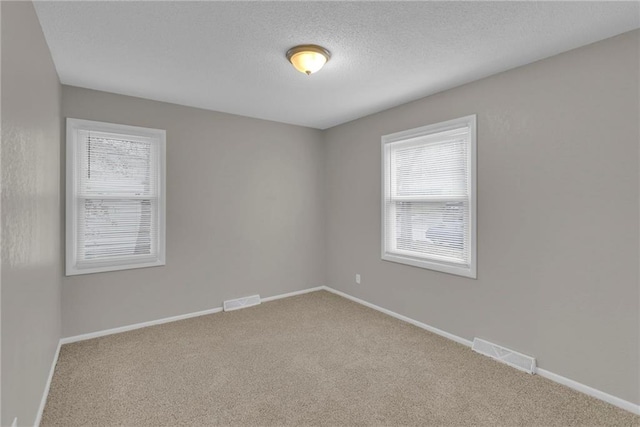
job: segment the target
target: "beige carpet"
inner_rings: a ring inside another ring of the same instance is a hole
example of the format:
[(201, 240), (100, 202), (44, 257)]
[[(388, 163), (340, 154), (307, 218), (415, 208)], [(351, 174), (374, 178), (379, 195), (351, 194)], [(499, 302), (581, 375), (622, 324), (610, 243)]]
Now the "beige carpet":
[(456, 426), (479, 425), (496, 426), (608, 425), (629, 426), (640, 424), (639, 417), (537, 376), (531, 376), (474, 353), (468, 348), (327, 292), (320, 291), (233, 312), (215, 314), (62, 346), (42, 422), (43, 426), (110, 425), (140, 426), (211, 425), (443, 425)]

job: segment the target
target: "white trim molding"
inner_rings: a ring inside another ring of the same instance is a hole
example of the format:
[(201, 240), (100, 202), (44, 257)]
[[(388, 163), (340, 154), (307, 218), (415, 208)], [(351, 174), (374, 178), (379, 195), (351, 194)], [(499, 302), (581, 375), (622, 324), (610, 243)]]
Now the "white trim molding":
[(626, 410), (640, 416), (640, 406), (633, 403), (599, 390), (578, 382), (538, 367), (536, 373), (542, 377), (563, 385), (580, 392)]
[(304, 294), (329, 289), (325, 286), (317, 286), (319, 287), (310, 288), (302, 290), (296, 291), (264, 298), (262, 298), (261, 302), (267, 302), (276, 300), (290, 297)]
[[(60, 339), (61, 344), (65, 344), (77, 342), (100, 337), (129, 331), (133, 330), (187, 319), (221, 312), (223, 311), (223, 307), (221, 306), (205, 310), (179, 315), (159, 319), (150, 321), (133, 324), (115, 328), (68, 337)], [(281, 294), (260, 299), (263, 303), (289, 297), (326, 289), (324, 286), (317, 287)]]
[(62, 339), (58, 343), (54, 356), (50, 370), (44, 390), (40, 405), (38, 410), (34, 424), (36, 427), (40, 425), (42, 417), (46, 404), (50, 388), (57, 363), (62, 343)]
[[(640, 416), (640, 405), (625, 400), (602, 391), (578, 382), (538, 367), (535, 372), (543, 377), (560, 384), (628, 411)], [(325, 290), (386, 314), (436, 334), (444, 337), (468, 347), (472, 347), (472, 341), (468, 340), (415, 320), (355, 297), (327, 286), (323, 286)]]
[(91, 339), (138, 329), (177, 321), (210, 314), (218, 313), (223, 311), (222, 307), (217, 307), (211, 309), (174, 316), (130, 325), (99, 331), (63, 338), (60, 340), (61, 344), (67, 344)]
[(381, 307), (332, 288), (330, 287), (325, 287), (325, 290), (365, 306), (381, 312), (390, 316), (439, 335), (468, 347), (472, 347), (472, 341), (459, 337), (434, 327)]
[[(133, 330), (210, 314), (222, 312), (222, 306), (211, 309), (145, 322), (60, 339), (54, 358), (49, 376), (36, 420), (35, 426), (39, 425), (45, 405), (60, 350), (61, 345)], [(320, 286), (264, 298), (261, 302), (267, 302), (318, 291), (325, 290), (332, 293), (400, 320), (441, 336), (468, 347), (472, 347), (472, 341), (447, 332), (424, 323), (400, 314), (327, 286)], [(633, 403), (570, 379), (538, 367), (536, 373), (545, 378), (613, 405), (638, 415), (640, 415), (640, 405)]]

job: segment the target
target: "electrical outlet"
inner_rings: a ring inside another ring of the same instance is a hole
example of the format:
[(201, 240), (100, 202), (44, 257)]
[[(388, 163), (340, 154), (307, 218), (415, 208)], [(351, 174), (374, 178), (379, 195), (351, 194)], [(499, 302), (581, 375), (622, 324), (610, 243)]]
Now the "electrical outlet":
[(355, 276), (355, 280), (356, 284), (361, 284), (361, 278), (360, 274), (356, 274)]

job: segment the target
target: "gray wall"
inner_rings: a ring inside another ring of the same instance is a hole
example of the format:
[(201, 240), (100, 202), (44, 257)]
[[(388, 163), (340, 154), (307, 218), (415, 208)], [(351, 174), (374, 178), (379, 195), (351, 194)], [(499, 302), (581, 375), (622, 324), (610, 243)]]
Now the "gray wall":
[(2, 414), (0, 425), (10, 425), (16, 415), (20, 425), (33, 425), (60, 336), (60, 287), (62, 279), (61, 212), (60, 195), (60, 84), (37, 18), (31, 2), (1, 2), (2, 95), (1, 99), (2, 121), (1, 164), (2, 193), (1, 212), (2, 241), (1, 262), (1, 330)]
[(167, 266), (68, 277), (64, 279), (62, 297), (64, 337), (218, 307), (224, 300), (258, 293), (265, 297), (322, 285), (326, 282), (325, 273), (323, 146), (322, 133), (317, 130), (85, 89), (63, 86), (63, 116), (164, 129), (167, 133)]
[[(326, 132), (328, 285), (381, 306), (465, 338), (481, 337), (536, 357), (541, 367), (633, 402), (640, 403), (639, 372), (639, 167), (639, 31), (631, 32), (330, 129)], [(478, 120), (478, 279), (474, 280), (380, 260), (380, 136), (386, 134), (476, 113)], [(362, 274), (362, 285), (355, 285), (354, 274)]]

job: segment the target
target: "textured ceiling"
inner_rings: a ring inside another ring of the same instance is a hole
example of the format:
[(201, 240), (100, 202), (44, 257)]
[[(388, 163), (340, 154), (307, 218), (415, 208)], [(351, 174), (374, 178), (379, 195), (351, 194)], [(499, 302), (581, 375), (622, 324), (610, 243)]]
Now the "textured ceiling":
[[(191, 2), (36, 2), (36, 9), (62, 83), (66, 84), (323, 129), (468, 82), (640, 27), (640, 4), (635, 2)], [(320, 44), (332, 52), (332, 59), (319, 73), (309, 76), (299, 73), (285, 60), (285, 52), (293, 45), (306, 43)]]

